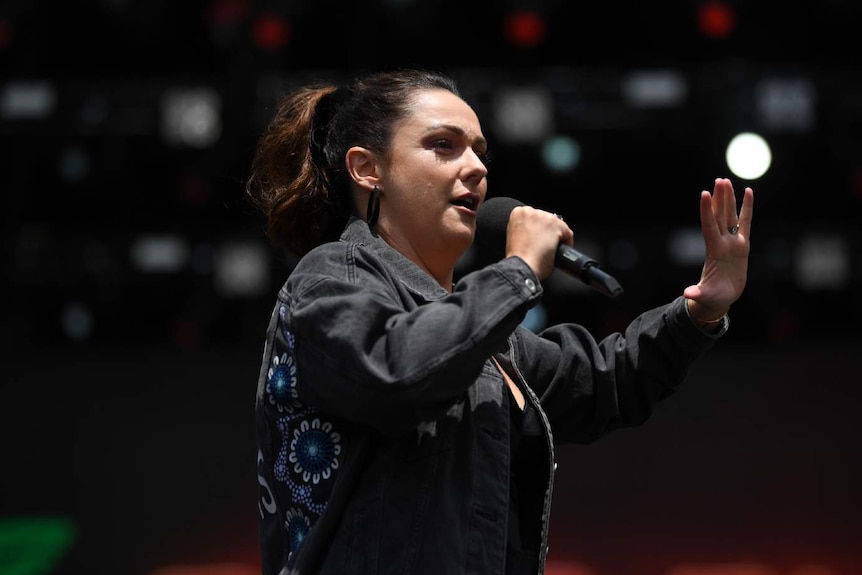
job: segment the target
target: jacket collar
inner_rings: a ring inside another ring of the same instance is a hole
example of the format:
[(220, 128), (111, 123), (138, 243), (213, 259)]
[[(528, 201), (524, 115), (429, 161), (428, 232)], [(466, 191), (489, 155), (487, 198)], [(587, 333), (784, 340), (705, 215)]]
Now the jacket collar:
[(377, 235), (371, 232), (366, 221), (352, 215), (341, 236), (341, 241), (358, 244), (368, 247), (390, 267), (395, 275), (406, 288), (427, 300), (436, 300), (446, 296), (448, 292), (439, 285), (436, 280), (410, 260), (387, 243)]

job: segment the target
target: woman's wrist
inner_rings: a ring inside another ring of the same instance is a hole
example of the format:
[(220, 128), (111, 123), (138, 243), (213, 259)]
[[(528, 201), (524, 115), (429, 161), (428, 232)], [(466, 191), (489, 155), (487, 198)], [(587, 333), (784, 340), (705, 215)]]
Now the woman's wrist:
[(727, 310), (717, 316), (715, 313), (709, 314), (704, 313), (702, 310), (694, 311), (692, 307), (693, 300), (686, 299), (686, 310), (693, 323), (702, 329), (710, 330), (715, 328), (719, 324), (721, 324), (727, 315)]

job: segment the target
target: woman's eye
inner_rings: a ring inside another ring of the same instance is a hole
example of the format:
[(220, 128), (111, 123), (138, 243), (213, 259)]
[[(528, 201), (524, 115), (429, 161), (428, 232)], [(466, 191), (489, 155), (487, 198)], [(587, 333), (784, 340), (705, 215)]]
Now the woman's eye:
[(491, 153), (488, 151), (478, 152), (477, 150), (476, 154), (477, 156), (484, 165), (489, 165), (491, 161)]
[(432, 147), (435, 149), (451, 150), (453, 147), (449, 140), (437, 140), (432, 143)]

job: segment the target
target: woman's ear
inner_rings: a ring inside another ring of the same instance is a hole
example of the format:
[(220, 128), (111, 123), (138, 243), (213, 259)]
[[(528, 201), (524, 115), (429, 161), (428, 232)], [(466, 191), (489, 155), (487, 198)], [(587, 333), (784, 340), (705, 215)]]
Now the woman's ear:
[(366, 148), (358, 146), (353, 146), (346, 152), (345, 163), (346, 169), (350, 178), (364, 189), (369, 191), (379, 184), (379, 172), (377, 158), (375, 154)]

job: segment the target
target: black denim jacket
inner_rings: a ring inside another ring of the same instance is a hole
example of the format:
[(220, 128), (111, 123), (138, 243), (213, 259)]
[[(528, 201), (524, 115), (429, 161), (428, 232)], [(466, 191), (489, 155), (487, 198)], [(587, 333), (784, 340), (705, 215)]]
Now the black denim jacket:
[(727, 320), (718, 334), (703, 333), (689, 318), (682, 297), (640, 316), (623, 332), (596, 341), (582, 326), (570, 323), (552, 326), (537, 334), (519, 325), (543, 294), (541, 284), (523, 259), (508, 258), (461, 277), (451, 295), (410, 261), (371, 233), (364, 221), (352, 219), (339, 241), (320, 246), (301, 259), (280, 291), (268, 328), (256, 397), (260, 532), (263, 574), (504, 574), (511, 465), (508, 386), (490, 358), (495, 357), (537, 412), (546, 446), (534, 480), (545, 487), (530, 510), (541, 529), (528, 544), (539, 552), (534, 573), (544, 573), (554, 472), (554, 442), (591, 442), (614, 428), (639, 425), (648, 418), (655, 402), (671, 394), (685, 379), (689, 366), (727, 330)]

